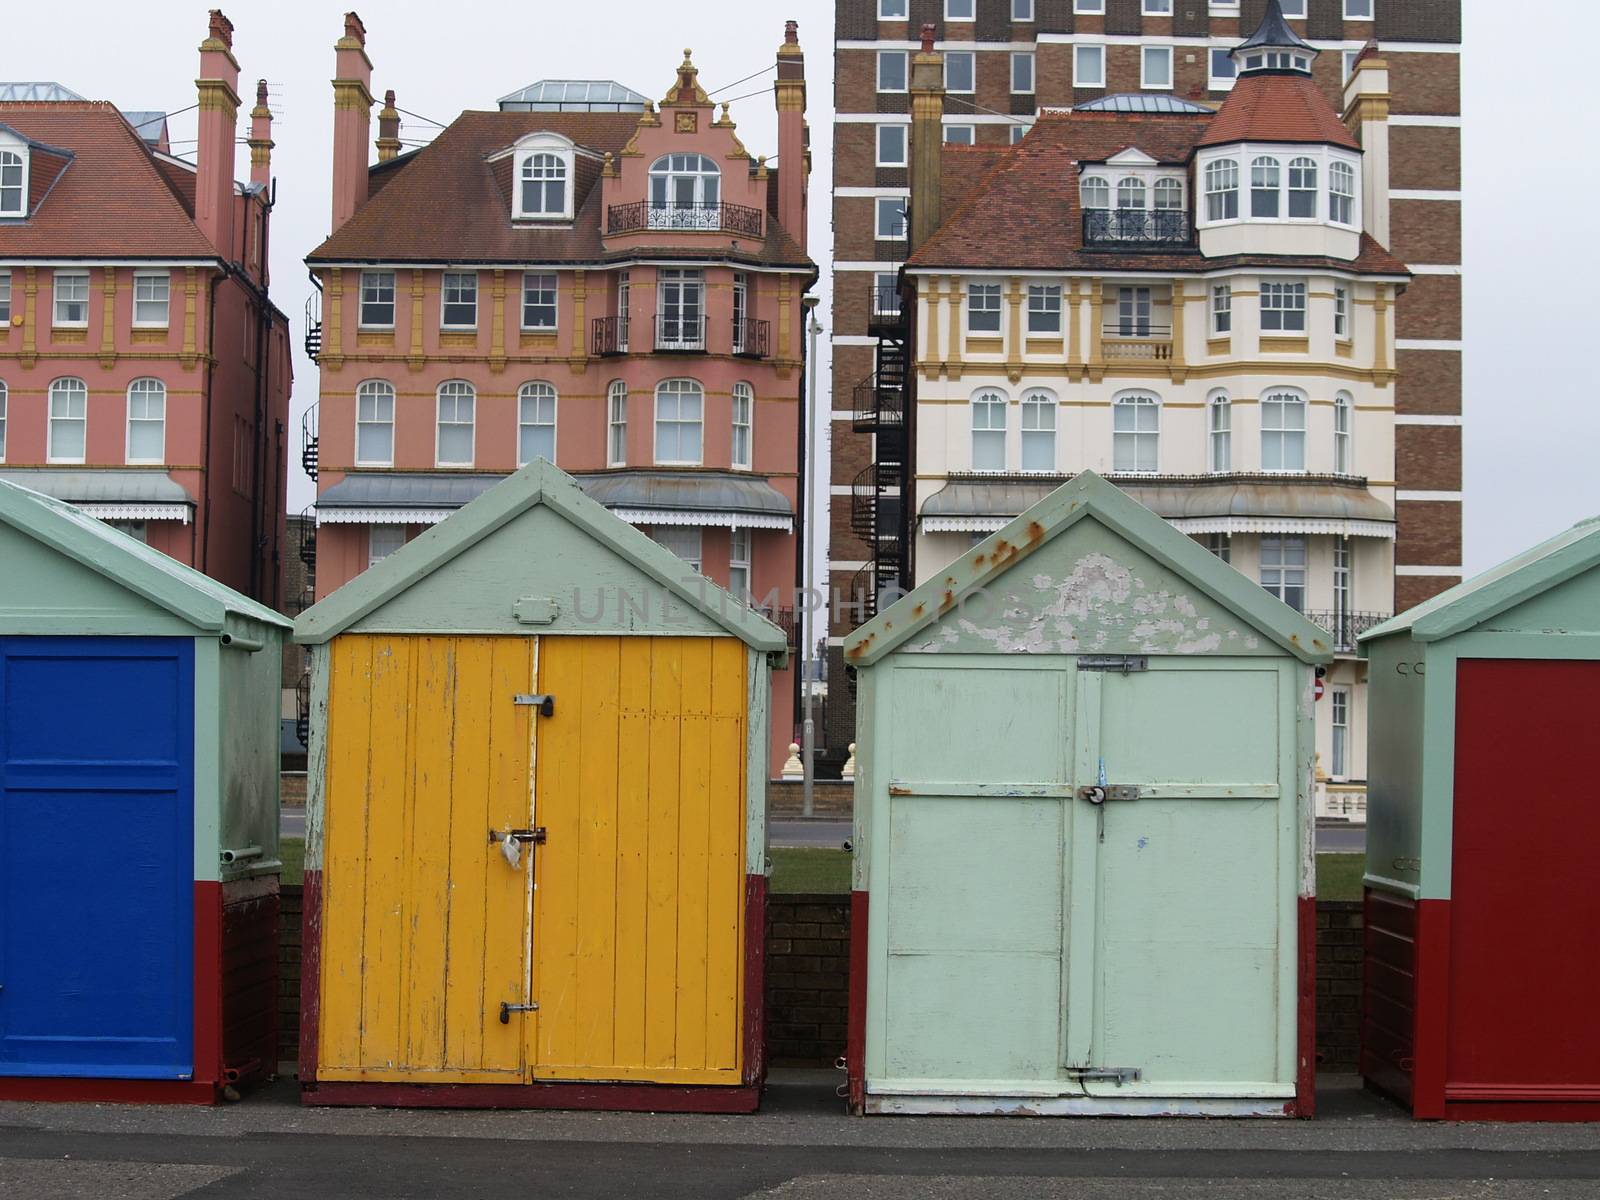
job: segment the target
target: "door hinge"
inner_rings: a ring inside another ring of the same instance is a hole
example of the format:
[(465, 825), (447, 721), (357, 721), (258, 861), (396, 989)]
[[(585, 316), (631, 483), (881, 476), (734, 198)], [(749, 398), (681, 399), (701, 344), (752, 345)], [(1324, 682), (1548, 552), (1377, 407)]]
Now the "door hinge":
[(1138, 1082), (1141, 1077), (1141, 1069), (1130, 1067), (1068, 1067), (1065, 1073), (1081, 1082), (1113, 1082), (1120, 1086), (1125, 1083)]
[(539, 710), (539, 714), (545, 717), (553, 716), (554, 698), (552, 694), (515, 694), (513, 701), (515, 705), (535, 707)]
[(525, 1004), (515, 1004), (507, 1002), (501, 1002), (499, 1013), (499, 1021), (503, 1024), (509, 1024), (512, 1012), (534, 1012), (539, 1010), (539, 1003), (535, 1001)]
[(1143, 672), (1148, 670), (1148, 657), (1128, 655), (1079, 655), (1077, 659), (1078, 670), (1099, 671), (1114, 671), (1125, 675), (1134, 672)]

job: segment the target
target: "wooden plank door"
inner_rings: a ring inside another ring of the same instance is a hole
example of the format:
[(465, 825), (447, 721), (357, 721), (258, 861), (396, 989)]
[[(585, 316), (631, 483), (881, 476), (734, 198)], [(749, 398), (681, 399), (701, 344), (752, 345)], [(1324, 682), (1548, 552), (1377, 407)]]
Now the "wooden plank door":
[(547, 835), (537, 852), (532, 991), (540, 1007), (526, 1025), (531, 1076), (541, 1080), (619, 1080), (692, 1084), (738, 1084), (742, 1065), (747, 649), (734, 638), (544, 637), (539, 644), (539, 691), (554, 696), (554, 714), (538, 718), (534, 818)]
[(488, 834), (531, 825), (530, 767), (533, 709), (515, 704), (514, 696), (534, 690), (534, 638), (343, 635), (331, 647), (323, 891), (324, 905), (319, 1079), (412, 1082), (516, 1082), (525, 1076), (523, 1019), (517, 1014), (502, 1023), (500, 1005), (527, 999), (531, 858), (525, 849), (513, 867)]
[[(1099, 810), (1075, 797), (1077, 826), (1095, 830), (1073, 844), (1066, 1066), (1092, 1096), (1293, 1096), (1296, 816), (1294, 669), (1270, 659), (1149, 659), (1148, 669), (1122, 673), (1079, 669), (1077, 673), (1079, 735), (1075, 772), (1079, 785), (1105, 782), (1138, 787), (1138, 799), (1108, 800)], [(1140, 1078), (1118, 1082), (1100, 1073), (1136, 1068)]]

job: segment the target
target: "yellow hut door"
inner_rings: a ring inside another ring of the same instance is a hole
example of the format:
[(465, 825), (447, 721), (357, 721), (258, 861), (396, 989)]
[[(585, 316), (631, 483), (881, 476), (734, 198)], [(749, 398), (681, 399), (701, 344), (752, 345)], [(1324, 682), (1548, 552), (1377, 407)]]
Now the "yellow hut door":
[(552, 696), (552, 715), (537, 716), (534, 823), (545, 832), (535, 854), (532, 997), (539, 1007), (526, 1017), (526, 1051), (531, 1077), (540, 1080), (616, 1080), (689, 1084), (738, 1084), (742, 1067), (746, 721), (746, 647), (734, 638), (541, 637), (538, 649), (538, 692)]
[(516, 1006), (527, 1002), (533, 846), (514, 841), (514, 862), (502, 836), (531, 827), (531, 757), (536, 709), (515, 699), (533, 690), (535, 641), (526, 638), (369, 636), (345, 635), (332, 644), (324, 849), (319, 1080), (516, 1083), (526, 1078), (524, 1019)]

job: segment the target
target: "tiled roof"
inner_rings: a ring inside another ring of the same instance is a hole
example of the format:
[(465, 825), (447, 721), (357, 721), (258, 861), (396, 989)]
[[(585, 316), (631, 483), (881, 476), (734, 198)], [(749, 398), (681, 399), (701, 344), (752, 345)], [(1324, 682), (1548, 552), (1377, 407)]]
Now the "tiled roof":
[(982, 161), (994, 164), (974, 183), (966, 173), (972, 151), (944, 152), (943, 167), (957, 166), (956, 201), (947, 183), (944, 219), (936, 233), (907, 260), (910, 268), (1029, 270), (1100, 270), (1164, 272), (1198, 272), (1225, 267), (1262, 265), (1404, 275), (1407, 267), (1364, 233), (1358, 258), (1352, 261), (1314, 256), (1263, 255), (1204, 258), (1195, 251), (1122, 252), (1083, 248), (1078, 163), (1100, 163), (1133, 145), (1164, 163), (1186, 163), (1208, 126), (1209, 116), (1062, 112), (1042, 114), (1029, 134), (1013, 147), (997, 147)]
[(1198, 143), (1199, 147), (1247, 141), (1332, 144), (1359, 151), (1360, 145), (1334, 112), (1311, 76), (1289, 73), (1242, 74)]
[(200, 231), (146, 147), (115, 106), (104, 102), (56, 102), (46, 103), (0, 103), (0, 121), (28, 139), (71, 152), (71, 159), (58, 163), (59, 155), (48, 156), (55, 177), (47, 191), (36, 190), (38, 203), (25, 221), (0, 223), (0, 254), (8, 257), (217, 258), (216, 251)]
[[(402, 262), (520, 263), (603, 262), (609, 257), (602, 241), (602, 193), (596, 163), (580, 158), (575, 185), (575, 219), (571, 227), (539, 228), (511, 221), (510, 160), (487, 161), (529, 133), (555, 131), (595, 154), (619, 153), (635, 133), (639, 118), (637, 113), (575, 112), (465, 112), (461, 115), (419, 152), (372, 168), (368, 181), (382, 185), (353, 216), (307, 258), (311, 262)], [(766, 241), (761, 251), (745, 260), (780, 265), (811, 266), (807, 256), (778, 225), (769, 204)], [(703, 252), (672, 247), (673, 257), (737, 257), (725, 247)], [(650, 252), (630, 248), (626, 258)]]

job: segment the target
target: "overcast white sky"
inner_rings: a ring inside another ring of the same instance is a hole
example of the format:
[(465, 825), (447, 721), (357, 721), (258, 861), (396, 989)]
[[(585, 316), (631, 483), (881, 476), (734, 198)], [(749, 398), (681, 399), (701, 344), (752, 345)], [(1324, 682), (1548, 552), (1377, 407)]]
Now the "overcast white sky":
[[(1589, 80), (1594, 65), (1590, 37), (1544, 37), (1518, 49), (1516, 29), (1588, 29), (1595, 5), (1578, 0), (1525, 0), (1514, 9), (1467, 1), (1464, 67), (1466, 342), (1466, 567), (1475, 572), (1600, 509), (1600, 415), (1591, 288), (1600, 276), (1600, 219), (1589, 208), (1600, 189)], [(704, 0), (671, 6), (648, 0), (524, 5), (457, 0), (446, 7), (366, 0), (357, 6), (365, 22), (377, 96), (394, 87), (400, 107), (445, 124), (466, 108), (492, 108), (498, 97), (541, 78), (612, 78), (654, 97), (666, 92), (683, 47), (690, 46), (708, 92), (770, 66), (787, 17), (797, 19), (807, 56), (814, 155), (811, 248), (823, 268), (821, 316), (827, 325), (831, 157), (832, 0)], [(268, 78), (276, 115), (278, 202), (272, 232), (273, 291), (299, 342), (308, 281), (301, 259), (328, 233), (333, 53), (346, 5), (293, 0), (247, 5), (225, 2), (243, 72), (241, 138), (256, 78)], [(49, 79), (125, 108), (178, 110), (193, 106), (198, 44), (206, 32), (206, 4), (147, 3), (130, 23), (126, 4), (92, 0), (71, 4), (15, 6), (6, 14), (0, 79)], [(719, 93), (718, 100), (758, 93), (733, 105), (742, 138), (754, 154), (777, 154), (769, 74)], [(317, 371), (302, 355), (296, 365), (294, 420), (316, 399)], [(290, 492), (296, 509), (310, 502), (314, 489), (293, 467)], [(173, 119), (174, 139), (194, 138), (193, 111)], [(408, 117), (402, 137), (426, 139), (435, 128)], [(241, 145), (238, 175), (248, 177), (247, 151)], [(818, 408), (829, 408), (824, 373)]]

